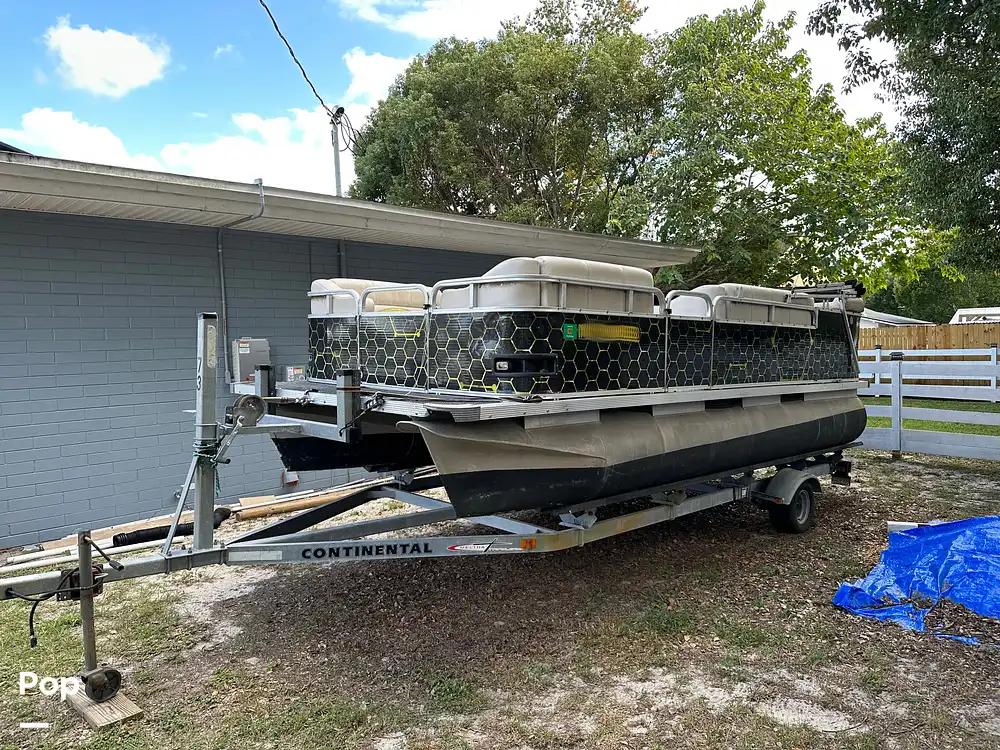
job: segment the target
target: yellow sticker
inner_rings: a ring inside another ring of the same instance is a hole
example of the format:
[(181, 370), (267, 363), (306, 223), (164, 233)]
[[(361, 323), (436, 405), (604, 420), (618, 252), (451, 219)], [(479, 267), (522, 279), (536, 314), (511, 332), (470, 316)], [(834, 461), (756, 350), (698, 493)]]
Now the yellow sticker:
[(640, 330), (638, 326), (597, 323), (581, 323), (578, 327), (577, 338), (584, 340), (603, 342), (624, 342), (637, 343), (640, 339)]

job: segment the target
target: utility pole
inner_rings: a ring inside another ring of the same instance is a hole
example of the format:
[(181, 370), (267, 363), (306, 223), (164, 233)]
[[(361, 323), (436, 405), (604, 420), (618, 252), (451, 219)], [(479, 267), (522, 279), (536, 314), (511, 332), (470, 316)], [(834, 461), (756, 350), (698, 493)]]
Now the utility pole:
[(334, 151), (335, 187), (335, 193), (337, 197), (343, 197), (341, 177), (340, 152), (340, 143), (339, 132), (341, 124), (341, 119), (345, 111), (342, 106), (337, 106), (331, 116), (331, 139)]

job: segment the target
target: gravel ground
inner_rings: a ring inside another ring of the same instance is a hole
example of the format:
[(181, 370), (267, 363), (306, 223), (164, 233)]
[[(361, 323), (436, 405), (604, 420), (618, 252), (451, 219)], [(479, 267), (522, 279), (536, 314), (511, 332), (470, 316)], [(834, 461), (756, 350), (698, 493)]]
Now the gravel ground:
[[(127, 693), (148, 712), (144, 720), (98, 736), (54, 700), (37, 697), (0, 699), (0, 748), (7, 719), (53, 721), (46, 733), (13, 732), (8, 747), (192, 748), (345, 746), (397, 750), (441, 748), (952, 748), (1000, 748), (1000, 648), (969, 646), (849, 616), (829, 604), (839, 582), (866, 574), (885, 545), (885, 520), (952, 519), (1000, 512), (1000, 465), (924, 457), (892, 463), (884, 453), (856, 453), (853, 487), (823, 486), (816, 529), (802, 536), (779, 535), (770, 529), (765, 513), (741, 503), (553, 555), (445, 559), (286, 568), (211, 568), (173, 575), (170, 595), (162, 579), (120, 584), (117, 599), (98, 602), (102, 647), (128, 675)], [(997, 624), (943, 609), (941, 620), (986, 636), (997, 633)], [(398, 504), (383, 500), (365, 509), (367, 515), (399, 512)], [(23, 639), (23, 613), (0, 624)], [(64, 605), (53, 605), (47, 617), (58, 624)], [(75, 636), (72, 617), (64, 629)]]

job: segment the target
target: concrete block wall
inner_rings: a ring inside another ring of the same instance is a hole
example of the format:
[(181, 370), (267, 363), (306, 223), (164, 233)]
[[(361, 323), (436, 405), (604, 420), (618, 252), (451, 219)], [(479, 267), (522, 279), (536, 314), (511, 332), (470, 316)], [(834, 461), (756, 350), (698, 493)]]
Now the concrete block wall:
[[(214, 229), (0, 210), (0, 549), (61, 537), (81, 527), (100, 527), (169, 511), (190, 459), (193, 409), (196, 317), (200, 311), (220, 311)], [(312, 278), (341, 276), (338, 242), (230, 231), (224, 234), (231, 337), (267, 337), (275, 365), (305, 364), (307, 293)], [(349, 276), (429, 283), (445, 278), (480, 274), (500, 259), (490, 256), (344, 242)], [(268, 438), (240, 437), (229, 454), (233, 462), (221, 469), (221, 499), (281, 491), (281, 464)], [(305, 472), (297, 489), (328, 486), (349, 478), (346, 472)], [(225, 384), (219, 381), (220, 413), (229, 399)]]

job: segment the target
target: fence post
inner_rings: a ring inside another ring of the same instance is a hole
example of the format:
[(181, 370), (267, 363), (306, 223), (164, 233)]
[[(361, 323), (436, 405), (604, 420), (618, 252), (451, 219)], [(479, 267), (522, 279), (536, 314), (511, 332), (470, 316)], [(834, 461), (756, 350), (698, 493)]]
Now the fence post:
[(876, 344), (875, 349), (875, 363), (874, 386), (878, 387), (881, 383), (881, 374), (879, 371), (879, 367), (882, 361), (882, 344)]
[(890, 375), (891, 379), (890, 390), (890, 396), (891, 430), (890, 443), (893, 460), (899, 460), (902, 456), (902, 433), (903, 429), (902, 410), (902, 378), (901, 367), (904, 356), (902, 352), (890, 352)]
[[(995, 367), (998, 362), (998, 347), (997, 343), (991, 344), (990, 359), (990, 364)], [(995, 391), (997, 387), (997, 377), (993, 376), (989, 380), (991, 388)], [(994, 397), (990, 400), (994, 403), (997, 403), (997, 398)]]

